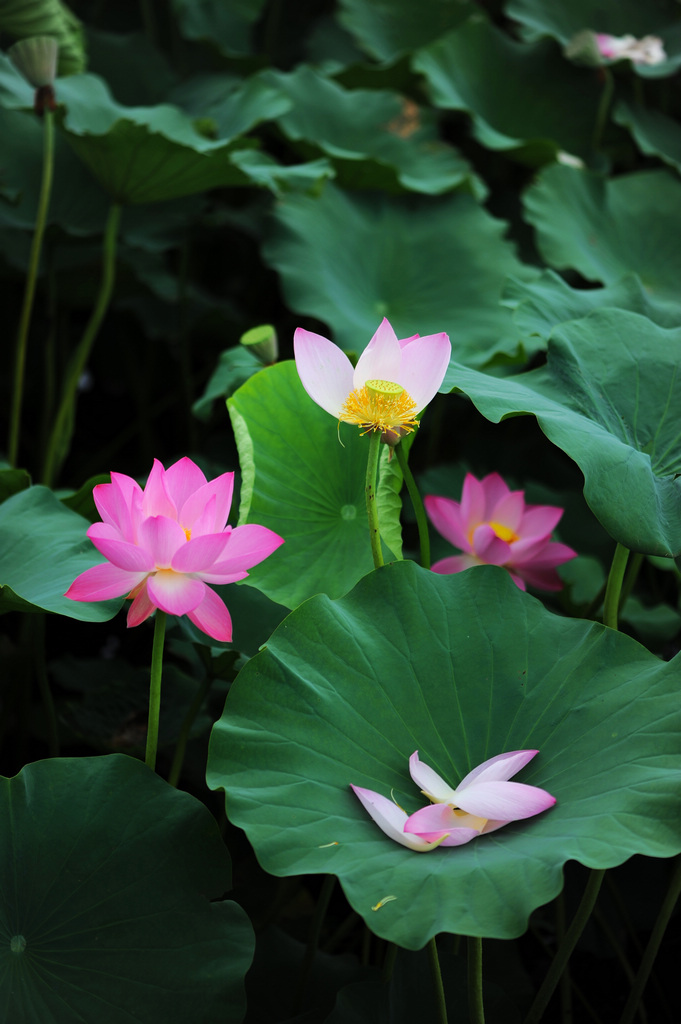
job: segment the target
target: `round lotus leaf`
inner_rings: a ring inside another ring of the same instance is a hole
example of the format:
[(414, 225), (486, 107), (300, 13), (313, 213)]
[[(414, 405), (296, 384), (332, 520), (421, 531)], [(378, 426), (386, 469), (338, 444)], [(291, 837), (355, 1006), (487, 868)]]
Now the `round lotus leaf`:
[(4, 1021), (25, 1024), (60, 1024), (67, 1021), (161, 1024), (239, 1024), (245, 1008), (243, 979), (253, 954), (253, 932), (245, 913), (235, 903), (219, 900), (231, 883), (229, 857), (213, 818), (198, 800), (167, 785), (141, 762), (117, 753), (105, 757), (47, 760), (28, 765), (13, 779), (0, 779), (0, 807), (3, 841), (0, 851), (0, 1015)]
[[(453, 576), (439, 575), (401, 561), (369, 574), (343, 599), (316, 597), (293, 612), (238, 676), (211, 737), (207, 775), (210, 788), (224, 789), (228, 817), (245, 830), (263, 867), (272, 874), (331, 873), (338, 876), (349, 901), (376, 934), (408, 948), (419, 948), (440, 931), (511, 939), (525, 931), (530, 913), (560, 892), (564, 862), (574, 859), (593, 869), (616, 866), (636, 853), (668, 858), (681, 850), (679, 659), (665, 664), (630, 638), (596, 623), (557, 617), (515, 586), (505, 570), (482, 565)], [(454, 787), (473, 767), (498, 753), (537, 748), (539, 753), (515, 780), (547, 789), (558, 801), (552, 809), (459, 846), (418, 853), (394, 842), (372, 821), (350, 789), (350, 783), (383, 793), (411, 814), (425, 802), (408, 774), (408, 758), (414, 752)]]

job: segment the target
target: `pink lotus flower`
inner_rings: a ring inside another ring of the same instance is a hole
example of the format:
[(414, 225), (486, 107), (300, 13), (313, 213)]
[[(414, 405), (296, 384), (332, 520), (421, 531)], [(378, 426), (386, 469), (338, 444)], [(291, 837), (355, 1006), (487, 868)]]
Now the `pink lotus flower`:
[(299, 327), (294, 334), (294, 348), (297, 369), (303, 386), (313, 401), (338, 420), (361, 426), (364, 432), (379, 431), (395, 435), (394, 440), (412, 431), (418, 424), (417, 413), (431, 401), (441, 385), (451, 356), (451, 345), (445, 333), (399, 340), (388, 320), (384, 319), (360, 357), (354, 370), (350, 361), (343, 351), (327, 339)]
[(373, 791), (351, 786), (365, 808), (384, 833), (397, 842), (419, 852), (426, 852), (438, 846), (460, 846), (479, 836), (496, 830), (511, 822), (528, 818), (542, 812), (555, 804), (555, 798), (541, 788), (507, 781), (520, 770), (537, 754), (538, 750), (522, 750), (500, 754), (484, 762), (468, 774), (454, 790), (435, 771), (419, 760), (417, 751), (410, 757), (409, 766), (412, 779), (432, 802), (410, 816), (394, 802)]
[(551, 533), (564, 512), (560, 507), (526, 505), (523, 491), (511, 491), (497, 472), (479, 481), (469, 472), (464, 481), (461, 503), (445, 497), (427, 496), (424, 501), (429, 518), (439, 533), (465, 553), (440, 560), (431, 567), (433, 571), (442, 574), (455, 573), (475, 565), (492, 564), (507, 568), (517, 586), (524, 590), (526, 583), (541, 589), (560, 590), (563, 584), (554, 568), (577, 555), (576, 551), (563, 544), (550, 541)]
[(597, 48), (601, 57), (614, 61), (624, 59), (629, 59), (634, 63), (652, 66), (662, 63), (667, 59), (662, 40), (655, 36), (646, 36), (638, 39), (632, 35), (617, 37), (602, 33), (595, 33), (595, 39)]
[(226, 584), (246, 578), (248, 569), (259, 563), (283, 543), (282, 537), (259, 525), (245, 525), (234, 528), (226, 525), (232, 498), (234, 473), (226, 473), (209, 482), (192, 460), (183, 458), (167, 469), (156, 459), (144, 490), (130, 476), (111, 472), (111, 483), (97, 485), (92, 493), (103, 522), (93, 524), (86, 532), (98, 550), (109, 560), (80, 574), (64, 596), (79, 601), (99, 601), (127, 595), (132, 601), (127, 618), (127, 626), (136, 626), (149, 617), (156, 608), (173, 615), (186, 615), (199, 629), (218, 641), (232, 640), (232, 621), (223, 600), (206, 584)]

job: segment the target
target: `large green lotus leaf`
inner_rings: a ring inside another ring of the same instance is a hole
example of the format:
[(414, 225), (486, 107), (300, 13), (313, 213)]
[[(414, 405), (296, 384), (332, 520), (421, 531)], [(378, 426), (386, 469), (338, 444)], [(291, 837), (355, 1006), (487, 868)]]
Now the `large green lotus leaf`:
[(55, 1024), (68, 1021), (161, 1024), (238, 1024), (244, 1013), (243, 978), (253, 954), (253, 931), (244, 912), (233, 902), (216, 902), (230, 885), (229, 857), (211, 815), (198, 800), (167, 785), (141, 762), (117, 753), (106, 757), (47, 760), (28, 765), (14, 779), (0, 779), (0, 804), (4, 840), (0, 852), (0, 874), (3, 896), (0, 906), (0, 1011), (4, 1020), (25, 1024)]
[(15, 39), (23, 39), (36, 36), (51, 36), (57, 39), (59, 46), (59, 56), (58, 61), (60, 75), (70, 75), (84, 71), (86, 64), (85, 42), (81, 23), (67, 5), (57, 0), (0, 0), (0, 29)]
[[(485, 566), (444, 577), (404, 561), (374, 571), (343, 599), (315, 598), (291, 614), (236, 679), (210, 740), (208, 786), (225, 789), (227, 816), (245, 830), (264, 868), (275, 875), (329, 872), (338, 876), (351, 904), (376, 934), (409, 948), (419, 948), (440, 931), (511, 939), (525, 931), (529, 914), (561, 891), (563, 863), (573, 859), (595, 869), (616, 866), (637, 853), (668, 858), (681, 850), (678, 822), (681, 805), (679, 662), (663, 663), (630, 638), (595, 623), (553, 616), (542, 604), (518, 589), (504, 570)], [(479, 762), (503, 752), (536, 748), (540, 752), (517, 780), (544, 788), (557, 797), (556, 807), (532, 819), (512, 824), (461, 847), (418, 854), (393, 842), (373, 823), (349, 788), (351, 783), (391, 796), (410, 814), (424, 803), (408, 774), (408, 758), (414, 751), (453, 786)]]
[(677, 171), (681, 173), (681, 129), (678, 122), (660, 111), (619, 101), (613, 115), (616, 122), (629, 129), (641, 151), (645, 154), (658, 157)]
[(589, 506), (611, 536), (632, 550), (658, 555), (678, 555), (681, 547), (681, 329), (663, 329), (639, 314), (617, 310), (604, 310), (557, 327), (549, 343), (547, 366), (510, 378), (501, 379), (451, 364), (444, 383), (467, 394), (482, 414), (493, 422), (524, 413), (534, 414), (544, 434), (578, 464), (585, 478), (584, 494)]
[(223, 0), (172, 0), (172, 6), (183, 36), (189, 40), (209, 42), (226, 56), (242, 56), (252, 52), (252, 30), (264, 7), (266, 0), (232, 0), (228, 3)]
[(244, 79), (232, 75), (218, 74), (196, 76), (183, 82), (170, 92), (168, 101), (180, 107), (193, 117), (213, 125), (217, 138), (233, 138), (247, 131), (260, 122), (275, 118), (290, 108), (291, 102), (280, 89), (269, 83), (267, 71)]
[(516, 351), (509, 313), (498, 302), (506, 275), (528, 277), (528, 270), (516, 259), (511, 244), (504, 240), (505, 223), (490, 217), (470, 196), (459, 194), (435, 200), (400, 197), (349, 195), (327, 184), (321, 197), (291, 195), (280, 202), (276, 211), (276, 224), (264, 250), (265, 259), (280, 273), (287, 302), (296, 312), (316, 317), (329, 325), (335, 342), (345, 350), (363, 350), (385, 315), (400, 337), (449, 332), (457, 359), (478, 366), (486, 364), (497, 352)]
[(113, 100), (104, 81), (93, 75), (75, 76), (60, 83), (59, 100), (66, 105), (63, 127), (74, 150), (117, 202), (133, 204), (175, 198), (217, 187), (244, 184), (250, 179), (231, 162), (232, 151), (252, 144), (246, 141), (207, 138), (199, 133), (190, 117), (178, 108), (167, 104), (150, 107), (123, 107)]
[[(331, 416), (314, 403), (303, 388), (292, 360), (264, 369), (241, 386), (227, 403), (238, 448), (242, 477), (239, 523), (250, 522), (269, 527), (286, 540), (281, 549), (249, 572), (248, 581), (274, 601), (291, 609), (314, 594), (325, 593), (334, 598), (345, 593), (373, 567), (366, 514), (365, 483), (369, 440), (355, 426), (338, 425)], [(399, 537), (399, 509), (385, 505), (394, 520), (385, 524), (387, 537)], [(387, 464), (387, 446), (383, 446), (382, 463)], [(385, 558), (394, 557), (385, 549)]]
[(453, 4), (450, 0), (420, 0), (419, 4), (414, 4), (412, 0), (373, 0), (369, 3), (364, 0), (340, 0), (339, 21), (353, 36), (360, 47), (379, 60), (389, 62), (430, 42), (454, 28), (475, 9), (473, 4), (464, 0)]
[(425, 75), (435, 105), (449, 109), (466, 110), (473, 116), (479, 140), (489, 148), (514, 149), (532, 142), (539, 162), (553, 159), (559, 149), (582, 155), (590, 150), (594, 116), (601, 88), (595, 78), (585, 77), (583, 71), (557, 59), (555, 45), (549, 41), (530, 44), (515, 41), (477, 14), (454, 31), (418, 52), (412, 62), (413, 68)]
[(47, 487), (34, 486), (15, 494), (0, 505), (0, 531), (3, 541), (0, 551), (0, 612), (15, 610), (43, 610), (86, 621), (107, 621), (115, 615), (121, 604), (120, 600), (94, 603), (73, 601), (62, 596), (78, 574), (104, 560), (86, 536), (87, 520), (64, 506)]
[[(439, 194), (460, 187), (472, 190), (475, 178), (467, 161), (451, 146), (440, 141), (434, 114), (392, 91), (362, 89), (348, 90), (308, 67), (302, 67), (289, 74), (271, 72), (269, 79), (289, 101), (287, 111), (278, 118), (278, 124), (290, 139), (320, 149), (332, 158), (341, 171), (344, 167), (353, 186), (399, 191), (399, 187), (427, 194)], [(484, 198), (485, 188), (480, 181), (474, 189)]]
[(525, 217), (535, 228), (538, 246), (546, 262), (556, 269), (574, 268), (587, 279), (613, 284), (628, 272), (638, 273), (647, 292), (659, 299), (678, 301), (678, 282), (681, 275), (681, 182), (665, 170), (644, 171), (607, 180), (588, 172), (554, 165), (543, 171), (534, 185), (529, 188), (524, 197)]
[(681, 303), (660, 301), (647, 293), (637, 275), (629, 274), (612, 284), (601, 288), (579, 289), (572, 288), (555, 272), (547, 270), (536, 281), (528, 282), (509, 280), (504, 291), (504, 303), (514, 310), (513, 319), (520, 332), (523, 345), (528, 352), (544, 349), (553, 330), (558, 324), (584, 317), (594, 310), (609, 308), (628, 310), (642, 315), (662, 327), (676, 327), (681, 319)]
[(586, 29), (618, 36), (630, 34), (640, 38), (647, 35), (656, 35), (662, 38), (668, 59), (659, 65), (631, 64), (632, 70), (646, 77), (657, 77), (673, 74), (681, 62), (681, 33), (675, 0), (647, 0), (643, 4), (638, 0), (568, 0), (551, 0), (550, 4), (542, 0), (511, 0), (505, 5), (507, 15), (518, 22), (529, 39), (550, 35), (564, 46), (578, 33)]

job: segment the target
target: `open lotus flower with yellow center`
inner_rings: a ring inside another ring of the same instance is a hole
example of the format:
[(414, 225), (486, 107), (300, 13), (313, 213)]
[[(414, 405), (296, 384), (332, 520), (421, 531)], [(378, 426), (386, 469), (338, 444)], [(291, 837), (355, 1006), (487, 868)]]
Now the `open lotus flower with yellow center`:
[(234, 473), (225, 473), (210, 482), (193, 461), (184, 457), (166, 470), (157, 459), (143, 490), (135, 480), (121, 473), (111, 473), (111, 483), (96, 485), (92, 495), (103, 522), (91, 524), (86, 534), (108, 561), (80, 573), (65, 595), (75, 601), (99, 601), (127, 595), (131, 602), (127, 618), (127, 626), (135, 626), (146, 620), (156, 609), (177, 616), (186, 615), (199, 629), (216, 640), (228, 642), (232, 639), (232, 622), (227, 606), (210, 585), (228, 584), (248, 577), (248, 569), (258, 564), (283, 544), (283, 539), (268, 528), (251, 523), (233, 528), (226, 524), (233, 493)]
[(380, 431), (389, 443), (394, 443), (418, 425), (417, 414), (427, 406), (441, 386), (451, 355), (451, 347), (448, 336), (443, 333), (421, 337), (417, 336), (399, 340), (388, 320), (384, 319), (371, 340), (362, 353), (354, 369), (346, 354), (329, 340), (299, 327), (294, 334), (294, 350), (297, 369), (304, 388), (314, 401), (337, 420), (357, 425), (365, 433)]
[(393, 801), (370, 790), (350, 786), (365, 808), (384, 833), (397, 842), (419, 852), (426, 852), (440, 846), (459, 846), (512, 822), (531, 817), (553, 806), (556, 799), (543, 789), (525, 784), (508, 781), (537, 754), (538, 750), (520, 750), (500, 754), (484, 762), (473, 770), (453, 789), (431, 768), (419, 760), (417, 750), (409, 759), (410, 776), (432, 803), (409, 816)]
[(464, 553), (444, 558), (433, 565), (431, 570), (440, 574), (456, 573), (476, 565), (485, 564), (499, 565), (507, 569), (517, 586), (524, 590), (527, 583), (539, 589), (561, 590), (562, 582), (556, 571), (557, 566), (576, 556), (576, 552), (568, 546), (551, 540), (552, 531), (562, 516), (563, 509), (556, 506), (526, 505), (523, 491), (511, 491), (499, 474), (493, 473), (479, 480), (469, 473), (464, 480), (461, 502), (438, 496), (425, 496), (424, 503), (428, 516), (439, 533)]

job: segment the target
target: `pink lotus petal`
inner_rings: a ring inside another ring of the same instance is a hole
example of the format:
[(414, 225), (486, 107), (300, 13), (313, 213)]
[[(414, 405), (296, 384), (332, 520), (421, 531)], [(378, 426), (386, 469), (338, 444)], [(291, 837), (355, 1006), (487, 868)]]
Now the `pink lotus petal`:
[(485, 519), (486, 502), (485, 493), (481, 482), (476, 479), (472, 474), (468, 473), (465, 478), (462, 491), (461, 510), (461, 519), (464, 530), (467, 534)]
[(399, 339), (398, 342), (401, 349), (405, 348), (413, 342), (419, 339), (420, 335), (416, 334), (404, 339)]
[[(232, 501), (234, 484), (234, 472), (227, 472), (210, 481), (201, 487), (187, 499), (179, 512), (179, 521), (183, 527), (191, 531), (192, 537), (206, 533), (216, 533), (225, 529)], [(209, 517), (208, 509), (212, 510), (212, 523)]]
[(451, 543), (456, 547), (465, 552), (471, 552), (470, 543), (462, 520), (460, 504), (450, 498), (429, 495), (424, 498), (424, 504), (429, 518), (436, 530)]
[(456, 789), (457, 794), (474, 781), (508, 781), (536, 756), (539, 750), (529, 749), (508, 752), (497, 755), (483, 762), (464, 777)]
[(521, 524), (517, 531), (520, 538), (541, 537), (548, 537), (562, 517), (564, 509), (554, 506), (527, 506)]
[(457, 806), (469, 813), (479, 817), (510, 821), (519, 820), (535, 815), (555, 804), (555, 798), (540, 788), (519, 783), (504, 781), (477, 782), (457, 791)]
[(284, 543), (284, 539), (269, 529), (255, 524), (245, 524), (232, 530), (220, 561), (213, 566), (211, 571), (219, 574), (239, 572), (255, 566), (271, 554)]
[(294, 351), (297, 370), (304, 388), (312, 400), (337, 419), (348, 396), (354, 390), (352, 365), (343, 351), (327, 339), (317, 334), (298, 328), (294, 336)]
[(560, 591), (563, 587), (563, 583), (555, 569), (549, 569), (535, 570), (529, 565), (518, 570), (522, 575), (524, 581), (521, 589), (526, 589), (525, 583), (536, 588), (551, 591)]
[(192, 611), (188, 613), (188, 618), (201, 630), (214, 639), (223, 642), (232, 642), (232, 622), (228, 609), (220, 597), (210, 588), (206, 587), (202, 602)]
[(169, 467), (165, 472), (165, 484), (167, 492), (170, 496), (178, 513), (191, 495), (207, 483), (205, 475), (197, 465), (188, 457), (184, 457)]
[(180, 573), (196, 573), (210, 570), (219, 559), (229, 542), (230, 534), (218, 533), (201, 536), (184, 543), (176, 550), (171, 561), (171, 568)]
[(422, 410), (430, 403), (441, 386), (451, 358), (451, 345), (447, 334), (442, 333), (422, 337), (403, 348), (401, 366), (397, 377), (393, 379), (404, 388), (415, 402), (417, 410)]
[(411, 815), (404, 824), (404, 832), (417, 835), (429, 842), (434, 842), (448, 835), (449, 841), (445, 841), (442, 845), (461, 845), (477, 837), (481, 832), (487, 821), (483, 818), (479, 818), (466, 814), (456, 814), (452, 808), (446, 804), (438, 803), (423, 808)]
[(466, 554), (455, 556), (450, 556), (438, 561), (432, 565), (431, 570), (439, 574), (453, 574), (481, 564), (479, 560), (474, 556)]
[(384, 318), (371, 340), (360, 356), (353, 375), (353, 389), (361, 388), (368, 380), (378, 379), (400, 383), (397, 379), (401, 366), (403, 355), (399, 342), (393, 329), (388, 320)]
[(491, 521), (502, 525), (516, 533), (525, 513), (524, 491), (512, 491), (501, 497), (493, 506), (489, 517)]
[(509, 544), (498, 537), (491, 526), (483, 524), (474, 529), (472, 540), (472, 550), (479, 559), (487, 564), (498, 565), (503, 565), (511, 558), (511, 548)]
[(210, 570), (200, 572), (196, 572), (192, 575), (210, 585), (224, 585), (237, 582), (247, 578), (249, 574), (247, 571), (222, 573), (214, 571), (217, 567), (215, 566)]
[(165, 469), (158, 459), (154, 459), (154, 463), (144, 490), (142, 505), (142, 512), (145, 517), (162, 516), (177, 520), (177, 509), (168, 492), (165, 480)]
[(500, 501), (510, 493), (510, 489), (501, 476), (497, 473), (490, 473), (480, 481), (485, 495), (485, 510), (484, 519), (491, 519), (493, 510)]
[(409, 768), (412, 779), (424, 795), (439, 803), (455, 802), (455, 792), (442, 778), (439, 774), (419, 759), (417, 750), (409, 758)]
[(125, 540), (135, 543), (136, 539), (134, 527), (135, 514), (141, 510), (142, 490), (135, 480), (125, 475), (111, 472), (111, 484), (100, 484), (95, 486), (93, 490), (93, 499), (103, 521), (117, 528)]
[(541, 570), (547, 568), (553, 568), (577, 556), (577, 552), (566, 545), (558, 542), (545, 543), (545, 547), (532, 558), (530, 568)]
[(207, 588), (202, 581), (168, 569), (163, 569), (148, 577), (146, 584), (148, 594), (150, 599), (157, 607), (170, 614), (181, 616), (196, 609), (203, 599)]
[(77, 577), (66, 592), (65, 596), (75, 601), (100, 601), (120, 597), (127, 594), (145, 578), (146, 573), (132, 573), (106, 562), (92, 567), (86, 570)]
[(532, 562), (535, 557), (542, 554), (549, 543), (548, 537), (528, 537), (511, 543), (511, 557), (508, 564), (509, 566), (514, 565), (520, 566), (526, 562)]
[(147, 517), (140, 525), (140, 544), (149, 551), (156, 567), (160, 569), (170, 568), (173, 558), (178, 548), (183, 547), (187, 542), (186, 536), (181, 526), (173, 520), (161, 515)]
[(95, 523), (89, 527), (87, 534), (97, 549), (114, 565), (129, 572), (146, 573), (154, 569), (155, 565), (150, 553), (145, 549), (121, 539), (121, 535), (116, 528), (106, 523)]
[(156, 605), (151, 600), (148, 594), (145, 582), (133, 599), (129, 608), (127, 616), (127, 627), (131, 628), (136, 626), (147, 620), (156, 609)]
[(373, 820), (387, 836), (402, 845), (419, 852), (425, 852), (433, 848), (433, 843), (428, 843), (417, 837), (405, 833), (403, 829), (408, 815), (391, 800), (373, 791), (352, 785), (351, 788)]

